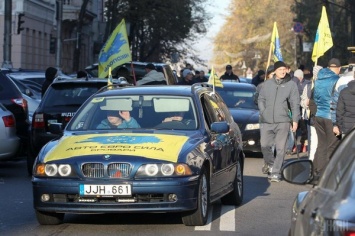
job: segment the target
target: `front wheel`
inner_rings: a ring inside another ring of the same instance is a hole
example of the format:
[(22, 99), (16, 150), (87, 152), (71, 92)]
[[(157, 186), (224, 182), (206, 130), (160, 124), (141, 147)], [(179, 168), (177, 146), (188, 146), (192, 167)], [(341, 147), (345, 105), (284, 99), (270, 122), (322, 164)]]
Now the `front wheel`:
[(63, 213), (45, 212), (36, 210), (36, 214), (37, 220), (41, 225), (57, 225), (63, 223), (64, 217), (65, 214)]
[(197, 203), (197, 208), (196, 210), (183, 213), (182, 218), (183, 223), (187, 226), (201, 226), (206, 224), (208, 217), (209, 205), (210, 201), (209, 190), (210, 186), (209, 185), (209, 180), (207, 175), (207, 171), (202, 166), (201, 173), (199, 180), (198, 194)]
[(222, 204), (227, 205), (234, 205), (238, 206), (242, 204), (243, 198), (243, 172), (240, 158), (237, 162), (237, 164), (236, 168), (237, 168), (235, 177), (233, 185), (234, 187), (233, 191), (228, 194), (221, 199)]

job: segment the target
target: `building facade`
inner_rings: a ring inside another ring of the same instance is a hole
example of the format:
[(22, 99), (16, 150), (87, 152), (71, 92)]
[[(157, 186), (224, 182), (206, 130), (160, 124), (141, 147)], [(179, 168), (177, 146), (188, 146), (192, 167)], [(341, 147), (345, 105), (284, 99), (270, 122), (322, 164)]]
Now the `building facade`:
[[(101, 46), (105, 28), (103, 21), (103, 0), (89, 0), (82, 19), (82, 25), (78, 26), (79, 20), (79, 16), (83, 0), (12, 0), (11, 19), (11, 63), (13, 68), (35, 69), (44, 70), (49, 66), (53, 66), (58, 65), (64, 73), (74, 73), (78, 70), (82, 70), (87, 66), (97, 62), (98, 54)], [(5, 25), (5, 0), (0, 0), (0, 25)], [(4, 36), (0, 42), (0, 55), (4, 55)], [(74, 51), (80, 47), (80, 54), (79, 58), (74, 58)], [(58, 8), (62, 3), (62, 17), (58, 16)], [(59, 40), (60, 58), (57, 57), (58, 46), (57, 42), (59, 34), (60, 36)], [(5, 27), (0, 27), (0, 35), (5, 35), (4, 31)], [(57, 28), (61, 29), (61, 34), (57, 33)], [(76, 67), (74, 60), (78, 60), (76, 64)], [(62, 18), (62, 22), (57, 20)], [(19, 19), (23, 22), (19, 24)]]

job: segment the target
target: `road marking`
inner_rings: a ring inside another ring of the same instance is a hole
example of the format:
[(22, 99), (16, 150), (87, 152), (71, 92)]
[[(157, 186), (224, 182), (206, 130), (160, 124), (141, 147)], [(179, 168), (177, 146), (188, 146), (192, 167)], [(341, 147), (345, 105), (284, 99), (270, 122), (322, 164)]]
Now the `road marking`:
[[(235, 206), (230, 205), (220, 205), (218, 206), (214, 205), (217, 207), (215, 212), (214, 213), (221, 215), (218, 217), (214, 217), (214, 220), (212, 221), (213, 217), (213, 205), (211, 205), (210, 208), (208, 217), (207, 224), (203, 226), (195, 226), (195, 231), (211, 231), (211, 229), (212, 223), (219, 220), (219, 230), (222, 231), (235, 231), (236, 229), (235, 208)], [(218, 207), (219, 209), (221, 211), (218, 211)]]
[(227, 206), (222, 205), (221, 209), (220, 226), (220, 228), (219, 226), (220, 231), (235, 231), (235, 206), (231, 205), (225, 205)]
[(211, 205), (209, 210), (208, 215), (207, 224), (203, 226), (195, 226), (195, 231), (210, 231), (211, 229), (212, 220), (213, 210), (213, 205)]

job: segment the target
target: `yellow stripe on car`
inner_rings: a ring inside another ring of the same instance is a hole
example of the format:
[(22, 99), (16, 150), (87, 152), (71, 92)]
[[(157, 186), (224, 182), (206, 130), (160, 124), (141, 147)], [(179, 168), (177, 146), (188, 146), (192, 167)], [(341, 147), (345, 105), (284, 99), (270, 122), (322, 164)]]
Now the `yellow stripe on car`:
[(97, 155), (121, 155), (140, 156), (165, 161), (176, 162), (179, 154), (188, 137), (183, 136), (156, 134), (143, 134), (121, 133), (119, 134), (95, 134), (75, 136), (65, 136), (60, 139), (58, 144), (51, 150), (47, 154), (44, 159), (44, 163), (51, 161), (60, 160), (78, 156)]

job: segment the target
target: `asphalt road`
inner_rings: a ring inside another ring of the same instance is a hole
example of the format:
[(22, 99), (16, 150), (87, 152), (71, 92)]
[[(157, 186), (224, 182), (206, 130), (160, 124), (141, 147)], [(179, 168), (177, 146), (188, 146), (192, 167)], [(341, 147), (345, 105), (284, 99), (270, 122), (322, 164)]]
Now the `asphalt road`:
[(290, 184), (283, 181), (279, 183), (270, 183), (265, 176), (261, 173), (262, 159), (254, 157), (246, 159), (244, 178), (244, 203), (238, 207), (225, 206), (218, 202), (212, 205), (209, 223), (205, 226), (197, 227), (187, 227), (183, 225), (179, 214), (115, 214), (93, 215), (66, 215), (64, 224), (55, 226), (42, 226), (37, 223), (32, 204), (32, 196), (31, 179), (27, 175), (25, 161), (10, 162), (0, 163), (0, 235), (20, 235), (33, 236), (56, 235), (60, 236), (75, 235), (140, 235), (144, 236), (153, 235), (231, 235), (278, 235), (287, 235), (290, 224), (291, 209), (294, 198), (298, 192), (310, 189), (313, 186), (307, 185), (303, 186)]

